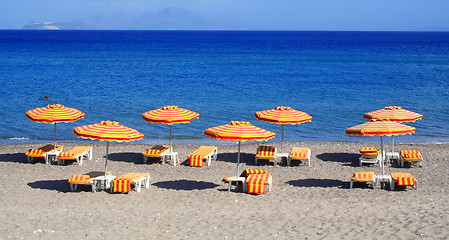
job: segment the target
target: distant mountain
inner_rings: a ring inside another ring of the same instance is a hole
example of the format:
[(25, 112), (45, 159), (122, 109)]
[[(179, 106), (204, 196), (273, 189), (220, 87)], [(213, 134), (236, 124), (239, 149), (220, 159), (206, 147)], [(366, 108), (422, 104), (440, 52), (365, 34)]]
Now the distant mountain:
[(109, 16), (101, 16), (99, 15), (67, 22), (35, 22), (20, 26), (19, 29), (37, 29), (60, 30), (249, 30), (247, 29), (256, 30), (261, 28), (254, 25), (245, 23), (241, 21), (228, 16), (204, 16), (190, 11), (175, 7), (170, 8), (165, 8), (157, 12), (148, 12), (138, 16), (127, 16), (123, 15)]

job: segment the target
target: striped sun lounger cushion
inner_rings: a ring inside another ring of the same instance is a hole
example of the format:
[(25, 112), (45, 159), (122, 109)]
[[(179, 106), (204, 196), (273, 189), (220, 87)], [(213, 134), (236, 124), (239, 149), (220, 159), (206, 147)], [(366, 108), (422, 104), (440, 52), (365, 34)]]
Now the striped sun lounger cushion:
[(119, 178), (124, 178), (128, 179), (132, 182), (133, 182), (139, 179), (147, 177), (151, 174), (147, 173), (138, 173), (130, 172), (132, 173), (128, 173), (118, 177)]
[(143, 154), (144, 156), (153, 157), (161, 157), (162, 154), (169, 150), (169, 146), (163, 145), (158, 145), (146, 150)]
[(378, 154), (378, 150), (376, 148), (368, 147), (363, 147), (358, 151), (363, 155), (374, 155)]
[(89, 184), (93, 181), (92, 180), (89, 175), (72, 175), (71, 179), (68, 180), (69, 183), (76, 184)]
[(256, 158), (261, 159), (273, 159), (275, 156), (275, 152), (276, 148), (273, 146), (259, 146), (258, 149), (257, 153)]
[(240, 176), (241, 177), (246, 177), (252, 174), (263, 174), (267, 173), (267, 171), (260, 169), (245, 169)]
[(61, 152), (58, 157), (60, 159), (74, 159), (80, 155), (81, 154), (91, 149), (93, 147), (89, 146), (78, 146), (73, 148), (68, 151), (64, 152)]
[(419, 151), (417, 150), (402, 150), (401, 153), (402, 158), (406, 161), (417, 161), (422, 160), (422, 157)]
[(128, 178), (123, 178), (119, 177), (112, 180), (113, 184), (113, 192), (124, 192), (128, 193), (130, 191), (131, 187), (131, 180)]
[(190, 159), (189, 164), (191, 166), (202, 167), (203, 163), (203, 159), (204, 159), (209, 155), (213, 153), (217, 148), (218, 147), (210, 146), (201, 146), (194, 152), (187, 157)]
[(58, 157), (60, 159), (73, 159), (75, 158), (75, 154), (71, 152), (61, 152)]
[(293, 147), (290, 156), (291, 159), (303, 160), (308, 159), (309, 155), (309, 152), (310, 148), (306, 147)]
[(414, 186), (415, 184), (415, 178), (413, 177), (399, 177), (397, 180), (398, 186)]
[(354, 173), (352, 178), (350, 179), (353, 181), (365, 181), (367, 182), (374, 181), (374, 172), (356, 172), (358, 173)]
[(251, 174), (246, 178), (247, 188), (247, 192), (250, 193), (265, 193), (265, 185), (268, 184), (269, 179), (271, 175), (272, 174), (266, 173), (262, 174)]
[[(31, 157), (43, 157), (45, 154), (54, 150), (54, 145), (52, 144), (48, 144), (38, 149), (31, 149), (24, 155)], [(56, 149), (59, 149), (65, 146), (61, 145), (56, 145)]]
[(416, 181), (416, 180), (410, 173), (406, 173), (394, 172), (390, 174), (391, 178), (398, 183), (398, 186), (414, 186)]
[(189, 166), (202, 167), (203, 165), (203, 156), (201, 155), (190, 155), (189, 158)]

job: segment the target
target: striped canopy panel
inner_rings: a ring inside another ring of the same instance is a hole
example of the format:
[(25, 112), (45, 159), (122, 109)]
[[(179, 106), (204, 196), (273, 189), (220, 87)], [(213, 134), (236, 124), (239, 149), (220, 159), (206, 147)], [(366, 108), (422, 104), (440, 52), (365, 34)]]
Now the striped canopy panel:
[(173, 124), (184, 123), (189, 123), (192, 119), (199, 118), (199, 113), (191, 111), (186, 109), (180, 108), (177, 106), (165, 106), (159, 109), (151, 110), (142, 114), (142, 118), (146, 121), (152, 123), (159, 123), (172, 125)]
[(255, 116), (258, 120), (268, 122), (279, 124), (299, 124), (312, 121), (312, 117), (308, 114), (307, 113), (292, 109), (291, 107), (290, 107), (279, 106), (274, 109), (267, 110), (263, 111), (259, 111), (255, 113)]
[(47, 105), (46, 107), (36, 108), (32, 110), (26, 112), (27, 118), (33, 121), (38, 122), (50, 123), (52, 124), (58, 122), (68, 122), (75, 121), (81, 118), (84, 118), (85, 114), (82, 112), (74, 108), (69, 108), (64, 106), (60, 104), (55, 104), (51, 105)]
[(407, 110), (406, 110), (399, 106), (388, 106), (388, 107), (364, 114), (363, 117), (367, 119), (374, 119), (387, 120), (399, 122), (414, 122), (419, 119), (423, 119), (423, 115)]
[(262, 141), (271, 139), (275, 137), (275, 133), (260, 128), (250, 124), (250, 122), (236, 121), (232, 121), (228, 124), (219, 126), (206, 129), (204, 135), (218, 140), (218, 139), (236, 141), (247, 141), (245, 140), (251, 141), (255, 140), (258, 141)]
[(74, 128), (74, 133), (76, 136), (88, 139), (104, 141), (104, 140), (109, 141), (117, 141), (119, 142), (124, 141), (129, 142), (127, 141), (139, 140), (143, 138), (143, 134), (136, 130), (119, 124), (119, 122), (111, 121), (101, 121), (100, 123), (77, 127)]
[(346, 135), (374, 136), (386, 136), (411, 134), (415, 132), (415, 128), (410, 126), (405, 125), (400, 123), (389, 121), (374, 120), (374, 119), (370, 121), (350, 128), (346, 129)]

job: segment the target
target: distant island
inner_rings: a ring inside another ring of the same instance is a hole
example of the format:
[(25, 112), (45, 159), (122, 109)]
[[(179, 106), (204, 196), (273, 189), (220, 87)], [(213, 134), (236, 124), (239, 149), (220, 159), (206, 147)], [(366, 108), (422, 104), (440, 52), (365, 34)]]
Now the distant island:
[(89, 25), (81, 23), (73, 22), (36, 22), (38, 21), (23, 25), (22, 24), (19, 28), (19, 29), (24, 30), (93, 30), (96, 28)]
[(171, 8), (166, 8), (156, 12), (149, 12), (136, 16), (127, 16), (123, 15), (109, 16), (93, 16), (88, 18), (80, 19), (64, 22), (36, 21), (19, 26), (18, 29), (27, 30), (249, 30), (264, 30), (256, 25), (248, 23), (244, 23), (229, 16), (206, 16), (176, 7)]

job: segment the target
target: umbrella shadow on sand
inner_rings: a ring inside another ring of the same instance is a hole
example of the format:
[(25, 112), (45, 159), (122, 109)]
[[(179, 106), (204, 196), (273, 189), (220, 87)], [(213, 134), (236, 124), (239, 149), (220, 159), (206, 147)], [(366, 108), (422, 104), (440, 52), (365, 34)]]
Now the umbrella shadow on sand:
[(293, 186), (300, 187), (320, 187), (324, 188), (335, 187), (343, 188), (344, 182), (340, 180), (332, 179), (318, 179), (308, 178), (310, 179), (305, 179), (291, 180), (287, 182), (286, 183)]
[(214, 188), (220, 185), (218, 185), (214, 183), (201, 181), (185, 180), (176, 180), (172, 181), (164, 181), (151, 184), (159, 188), (169, 189), (176, 190), (184, 190), (188, 191), (193, 190), (202, 190)]
[(323, 161), (330, 161), (344, 163), (344, 165), (349, 166), (358, 166), (360, 154), (350, 153), (323, 153), (316, 156), (319, 159)]
[[(234, 153), (221, 153), (217, 154), (217, 159), (218, 161), (222, 161), (234, 163), (237, 163), (238, 155), (238, 153), (236, 152)], [(255, 154), (244, 153), (240, 153), (240, 163), (253, 164), (254, 164), (254, 162)]]
[[(29, 164), (28, 163), (27, 159), (24, 153), (11, 153), (7, 154), (0, 154), (0, 162), (8, 162), (25, 163)], [(43, 161), (42, 158), (34, 158), (34, 161), (31, 163), (41, 160)]]
[(70, 192), (70, 187), (68, 182), (67, 179), (65, 180), (42, 180), (28, 183), (27, 185), (34, 189), (38, 189), (56, 191), (66, 193)]
[[(127, 162), (129, 162), (137, 164), (143, 164), (143, 158), (141, 153), (129, 152), (123, 152), (121, 153), (112, 153), (108, 154), (108, 161)], [(105, 158), (105, 156), (102, 157)]]

